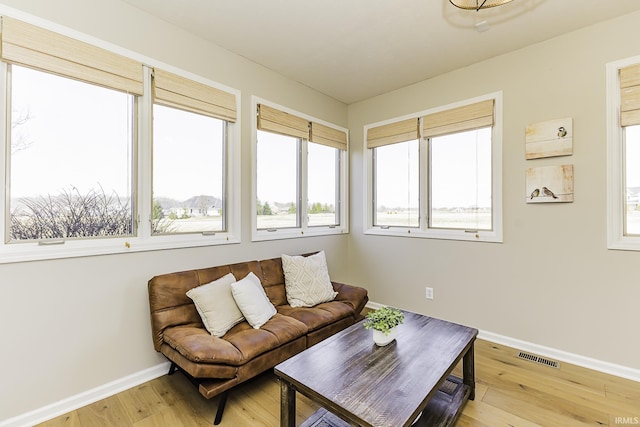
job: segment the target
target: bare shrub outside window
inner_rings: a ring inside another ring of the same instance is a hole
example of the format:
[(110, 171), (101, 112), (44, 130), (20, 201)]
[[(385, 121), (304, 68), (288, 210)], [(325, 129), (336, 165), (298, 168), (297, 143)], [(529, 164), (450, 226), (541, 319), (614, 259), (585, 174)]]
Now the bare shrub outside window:
[(110, 195), (92, 190), (85, 194), (81, 194), (75, 189), (69, 190), (63, 190), (57, 195), (40, 196), (36, 198), (27, 198), (19, 200), (11, 215), (11, 240), (51, 239), (118, 236), (131, 234), (133, 229), (130, 207), (128, 201), (123, 202), (114, 194)]

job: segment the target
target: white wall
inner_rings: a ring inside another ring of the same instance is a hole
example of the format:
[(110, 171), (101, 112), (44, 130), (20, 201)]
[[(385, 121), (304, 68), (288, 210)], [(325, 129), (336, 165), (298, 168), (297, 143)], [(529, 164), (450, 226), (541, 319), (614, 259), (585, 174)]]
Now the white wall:
[(275, 257), (283, 253), (293, 254), (322, 249), (326, 250), (332, 278), (345, 281), (347, 268), (347, 236), (338, 236), (255, 243), (250, 243), (251, 211), (251, 94), (345, 127), (347, 106), (145, 14), (119, 1), (81, 0), (6, 0), (0, 7), (0, 13), (10, 14), (16, 10), (44, 19), (213, 80), (242, 91), (242, 243), (234, 245), (11, 264), (0, 264), (0, 323), (3, 327), (0, 356), (3, 372), (0, 384), (0, 422), (77, 395), (162, 363), (164, 359), (153, 350), (150, 330), (149, 311), (146, 286), (152, 276), (163, 273), (249, 260)]
[[(349, 127), (351, 131), (351, 200), (352, 226), (349, 244), (349, 278), (352, 283), (367, 286), (371, 300), (470, 325), (493, 333), (635, 369), (640, 368), (640, 340), (636, 339), (640, 316), (639, 253), (606, 250), (606, 164), (605, 63), (640, 54), (640, 14), (635, 13), (508, 54), (349, 106)], [(504, 110), (503, 145), (503, 192), (504, 244), (417, 239), (363, 235), (363, 125), (408, 114), (499, 90), (503, 91)], [(528, 166), (575, 164), (575, 202), (567, 204), (525, 204), (525, 171)], [(563, 117), (574, 117), (574, 156), (525, 161), (524, 132), (526, 124)], [(424, 286), (434, 287), (435, 301), (426, 301)]]

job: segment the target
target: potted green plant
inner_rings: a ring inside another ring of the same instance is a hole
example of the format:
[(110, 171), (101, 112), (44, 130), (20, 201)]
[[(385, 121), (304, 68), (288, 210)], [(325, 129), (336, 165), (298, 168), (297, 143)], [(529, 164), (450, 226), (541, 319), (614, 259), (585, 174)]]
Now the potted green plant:
[(402, 311), (396, 308), (388, 307), (384, 307), (367, 313), (364, 323), (365, 329), (373, 329), (373, 341), (379, 346), (387, 345), (395, 339), (397, 335), (397, 326), (404, 322), (404, 315)]

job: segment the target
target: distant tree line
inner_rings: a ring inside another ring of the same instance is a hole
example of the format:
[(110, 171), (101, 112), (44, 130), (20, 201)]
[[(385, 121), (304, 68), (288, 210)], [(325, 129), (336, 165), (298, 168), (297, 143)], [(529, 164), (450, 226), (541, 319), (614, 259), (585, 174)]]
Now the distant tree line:
[(314, 203), (309, 205), (309, 213), (311, 214), (324, 213), (333, 213), (335, 212), (334, 207), (333, 205), (326, 204), (322, 204), (318, 202)]
[(257, 215), (273, 215), (273, 213), (271, 207), (268, 202), (263, 203), (258, 199), (256, 203), (257, 208), (256, 209)]
[[(309, 214), (328, 213), (334, 213), (335, 211), (333, 205), (316, 202), (309, 205), (308, 212)], [(271, 206), (268, 202), (262, 203), (258, 198), (256, 205), (256, 211), (257, 215), (274, 215), (275, 213)], [(290, 214), (295, 214), (297, 211), (295, 203), (291, 202), (286, 212)]]

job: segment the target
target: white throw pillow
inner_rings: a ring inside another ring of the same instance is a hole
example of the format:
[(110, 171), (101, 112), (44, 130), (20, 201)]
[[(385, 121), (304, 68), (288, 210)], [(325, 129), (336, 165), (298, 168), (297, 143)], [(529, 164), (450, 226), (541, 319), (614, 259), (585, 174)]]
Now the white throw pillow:
[(332, 301), (337, 294), (334, 290), (330, 280), (324, 250), (308, 257), (282, 255), (282, 263), (285, 279), (285, 287), (287, 299), (291, 307), (311, 307), (324, 302)]
[(217, 337), (222, 337), (230, 329), (237, 324), (244, 320), (243, 315), (237, 305), (232, 295), (231, 288), (231, 284), (236, 281), (232, 272), (210, 283), (199, 286), (188, 291), (186, 295), (192, 299), (206, 329), (213, 335)]
[(254, 328), (258, 329), (277, 313), (276, 309), (268, 298), (259, 278), (253, 273), (249, 273), (246, 277), (232, 284), (231, 289), (233, 297), (237, 305), (249, 324)]

